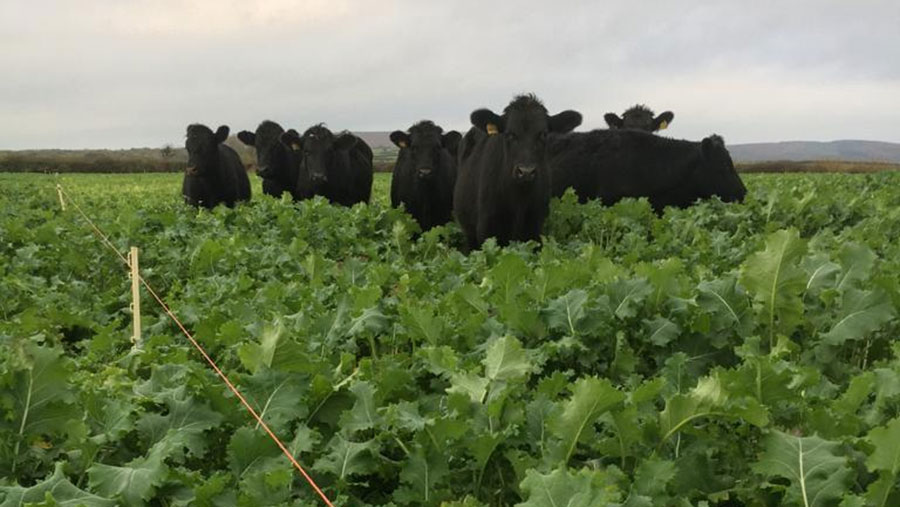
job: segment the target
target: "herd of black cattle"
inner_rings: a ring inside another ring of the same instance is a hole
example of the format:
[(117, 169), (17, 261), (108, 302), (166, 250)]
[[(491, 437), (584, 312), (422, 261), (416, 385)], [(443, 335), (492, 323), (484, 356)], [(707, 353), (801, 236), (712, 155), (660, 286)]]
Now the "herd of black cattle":
[[(646, 197), (658, 213), (666, 206), (687, 207), (698, 199), (716, 196), (727, 202), (742, 200), (746, 192), (720, 136), (713, 135), (698, 142), (669, 139), (652, 134), (672, 121), (674, 115), (668, 111), (657, 116), (644, 106), (634, 106), (620, 117), (610, 112), (604, 117), (610, 128), (577, 133), (571, 131), (582, 123), (582, 114), (569, 109), (552, 116), (534, 95), (516, 96), (500, 116), (488, 109), (475, 110), (470, 117), (473, 126), (463, 137), (456, 131), (445, 132), (431, 121), (420, 121), (405, 131), (392, 131), (390, 138), (400, 149), (393, 172), (391, 202), (394, 207), (404, 206), (424, 230), (457, 219), (472, 249), (491, 236), (502, 246), (511, 241), (539, 240), (551, 196), (560, 196), (571, 186), (581, 202), (599, 197), (607, 205), (627, 197)], [(296, 201), (320, 195), (335, 203), (347, 206), (370, 200), (373, 177), (373, 151), (363, 140), (349, 132), (335, 133), (318, 124), (300, 134), (292, 129), (286, 131), (275, 122), (263, 121), (254, 132), (241, 131), (238, 140), (256, 149), (257, 172), (263, 179), (263, 192), (278, 197), (287, 191)], [(186, 203), (210, 208), (222, 203), (229, 205), (251, 198), (248, 175), (236, 152), (224, 144), (230, 130), (225, 125), (215, 131), (198, 124), (188, 126), (186, 143), (189, 159), (182, 190)]]

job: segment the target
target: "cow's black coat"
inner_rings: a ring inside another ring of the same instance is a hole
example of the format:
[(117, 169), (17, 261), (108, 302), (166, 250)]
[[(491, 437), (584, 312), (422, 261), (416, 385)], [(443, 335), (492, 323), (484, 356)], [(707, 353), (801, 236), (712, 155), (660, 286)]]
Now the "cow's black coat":
[(296, 192), (300, 167), (300, 160), (289, 147), (280, 140), (285, 131), (279, 124), (265, 119), (257, 128), (255, 132), (241, 131), (237, 136), (240, 141), (247, 145), (255, 148), (257, 161), (257, 174), (263, 178), (262, 190), (264, 194), (279, 197), (285, 192), (291, 193), (295, 199), (302, 198)]
[(187, 127), (186, 147), (189, 158), (183, 181), (182, 194), (186, 202), (191, 205), (212, 208), (221, 203), (231, 207), (238, 201), (250, 200), (250, 183), (244, 167), (235, 151), (222, 143), (227, 139), (229, 131), (228, 126), (220, 126), (215, 133), (205, 125), (193, 124)]
[(638, 130), (597, 130), (584, 133), (572, 133), (554, 138), (550, 150), (550, 160), (554, 196), (561, 196), (568, 187), (573, 187), (581, 202), (599, 197), (605, 205), (612, 204), (625, 197), (647, 197), (657, 212), (668, 206), (686, 207), (698, 200), (716, 195), (726, 202), (741, 201), (746, 193), (746, 189), (736, 171), (721, 137), (714, 135), (697, 142), (668, 139)]
[(478, 248), (488, 237), (495, 237), (501, 246), (514, 241), (540, 240), (541, 230), (549, 210), (550, 188), (550, 174), (546, 163), (549, 134), (569, 132), (581, 123), (581, 114), (574, 111), (565, 111), (550, 117), (546, 109), (534, 95), (516, 96), (500, 116), (487, 109), (476, 110), (471, 115), (472, 127), (463, 138), (459, 150), (459, 169), (454, 195), (454, 213), (465, 234), (470, 248)]
[(301, 162), (296, 195), (302, 198), (320, 195), (335, 203), (347, 206), (360, 202), (369, 202), (373, 178), (373, 151), (363, 140), (349, 132), (341, 132), (336, 135), (322, 125), (316, 125), (306, 130), (301, 137), (290, 131), (282, 135), (282, 141), (299, 155)]
[(648, 132), (655, 132), (666, 128), (673, 122), (674, 114), (670, 111), (666, 111), (655, 117), (652, 110), (643, 105), (639, 104), (626, 110), (621, 117), (614, 113), (608, 113), (603, 116), (610, 129), (636, 129)]
[(461, 136), (456, 130), (444, 133), (441, 128), (430, 121), (422, 121), (409, 128), (407, 132), (397, 130), (391, 133), (390, 138), (400, 149), (393, 171), (391, 186), (391, 205), (398, 208), (402, 203), (408, 212), (415, 218), (423, 231), (448, 222), (452, 220), (453, 191), (456, 179), (457, 149)]

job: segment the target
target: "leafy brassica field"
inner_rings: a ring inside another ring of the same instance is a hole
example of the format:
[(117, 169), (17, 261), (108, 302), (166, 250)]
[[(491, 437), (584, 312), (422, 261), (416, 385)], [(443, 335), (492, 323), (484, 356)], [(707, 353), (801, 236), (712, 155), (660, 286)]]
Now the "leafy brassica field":
[(131, 348), (130, 282), (125, 267), (70, 206), (62, 212), (54, 187), (58, 181), (121, 250), (138, 245), (144, 274), (337, 505), (557, 506), (644, 505), (900, 505), (900, 323), (900, 173), (745, 176), (749, 199), (740, 206), (711, 201), (656, 217), (645, 201), (628, 200), (610, 208), (577, 204), (570, 194), (553, 204), (542, 249), (520, 244), (501, 249), (492, 242), (468, 256), (457, 251), (463, 237), (453, 224), (417, 236), (413, 219), (385, 204), (389, 177), (376, 178), (376, 203), (344, 209), (316, 200), (296, 204), (261, 196), (258, 185), (251, 204), (199, 212), (180, 204), (178, 175), (80, 176), (0, 175), (0, 506), (39, 505), (322, 505), (316, 496), (161, 310), (144, 294), (142, 350)]

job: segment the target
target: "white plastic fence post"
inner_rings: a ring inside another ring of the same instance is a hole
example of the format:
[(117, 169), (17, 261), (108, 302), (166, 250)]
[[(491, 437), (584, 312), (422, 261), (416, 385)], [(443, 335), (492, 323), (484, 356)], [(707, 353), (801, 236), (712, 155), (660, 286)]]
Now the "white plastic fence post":
[(66, 205), (63, 197), (62, 188), (60, 184), (57, 184), (56, 187), (62, 211), (66, 211)]
[(141, 322), (140, 299), (139, 289), (140, 287), (140, 280), (138, 260), (138, 247), (131, 246), (129, 254), (130, 275), (132, 288), (132, 302), (131, 307), (133, 315), (133, 330), (132, 343), (135, 348), (140, 348), (142, 344), (141, 335)]

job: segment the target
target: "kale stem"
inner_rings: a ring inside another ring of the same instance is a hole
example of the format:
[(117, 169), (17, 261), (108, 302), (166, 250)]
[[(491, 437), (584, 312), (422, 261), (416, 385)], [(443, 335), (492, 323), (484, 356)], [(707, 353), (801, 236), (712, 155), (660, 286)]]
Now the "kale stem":
[(33, 388), (33, 368), (29, 368), (28, 372), (29, 378), (29, 382), (25, 405), (18, 433), (18, 437), (15, 445), (14, 452), (13, 461), (11, 469), (11, 472), (14, 476), (16, 471), (20, 447), (29, 413)]

